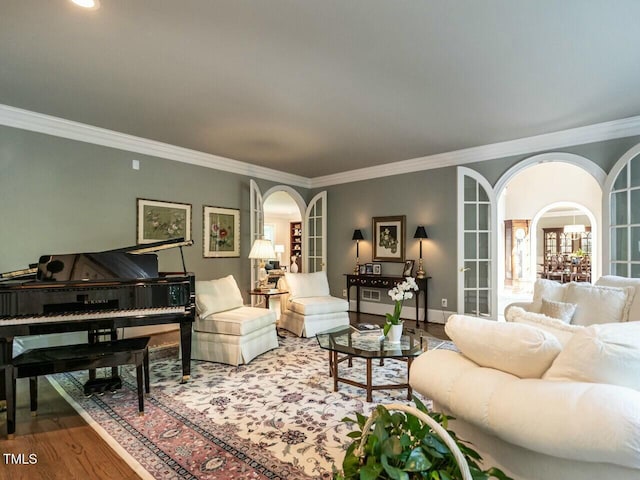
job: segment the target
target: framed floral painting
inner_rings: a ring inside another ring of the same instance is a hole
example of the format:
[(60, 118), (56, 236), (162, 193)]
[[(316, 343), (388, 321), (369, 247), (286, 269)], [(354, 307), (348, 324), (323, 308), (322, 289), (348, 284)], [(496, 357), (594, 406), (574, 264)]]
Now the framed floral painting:
[(373, 253), (373, 261), (404, 262), (405, 258), (405, 232), (406, 216), (401, 216), (373, 217), (372, 221), (373, 225), (372, 229), (374, 238)]
[(240, 209), (234, 209), (209, 206), (203, 206), (203, 219), (204, 233), (203, 237), (204, 253), (204, 258), (215, 258), (240, 257)]
[(137, 198), (137, 244), (144, 244), (173, 239), (182, 238), (187, 241), (191, 240), (191, 227), (192, 223), (191, 212), (192, 207), (191, 204), (153, 200), (147, 199)]

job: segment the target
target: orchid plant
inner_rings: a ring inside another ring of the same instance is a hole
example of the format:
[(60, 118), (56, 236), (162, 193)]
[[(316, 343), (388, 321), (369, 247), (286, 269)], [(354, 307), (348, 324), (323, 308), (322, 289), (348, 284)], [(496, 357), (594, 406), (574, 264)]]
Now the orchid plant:
[(387, 335), (392, 325), (399, 325), (401, 321), (400, 317), (404, 300), (413, 298), (413, 291), (418, 291), (418, 285), (413, 277), (405, 277), (405, 281), (396, 285), (395, 287), (388, 291), (389, 296), (395, 301), (393, 313), (386, 313), (386, 322), (383, 329), (384, 335)]

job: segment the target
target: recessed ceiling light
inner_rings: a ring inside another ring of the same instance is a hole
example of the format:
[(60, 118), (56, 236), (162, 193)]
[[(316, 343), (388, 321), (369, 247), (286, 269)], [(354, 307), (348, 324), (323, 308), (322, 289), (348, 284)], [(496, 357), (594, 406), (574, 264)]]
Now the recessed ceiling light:
[(99, 0), (71, 0), (72, 2), (73, 3), (81, 7), (94, 10), (98, 8), (99, 8)]

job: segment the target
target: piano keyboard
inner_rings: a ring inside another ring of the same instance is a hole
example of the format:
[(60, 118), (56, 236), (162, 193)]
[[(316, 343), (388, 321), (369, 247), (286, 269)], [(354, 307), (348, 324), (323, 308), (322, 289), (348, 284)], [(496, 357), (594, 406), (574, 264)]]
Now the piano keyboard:
[(28, 324), (43, 323), (67, 322), (91, 320), (128, 317), (149, 316), (172, 314), (188, 314), (184, 306), (177, 306), (173, 307), (151, 308), (144, 309), (112, 310), (76, 313), (72, 312), (54, 315), (31, 316), (6, 318), (4, 319), (0, 318), (0, 326), (4, 326)]

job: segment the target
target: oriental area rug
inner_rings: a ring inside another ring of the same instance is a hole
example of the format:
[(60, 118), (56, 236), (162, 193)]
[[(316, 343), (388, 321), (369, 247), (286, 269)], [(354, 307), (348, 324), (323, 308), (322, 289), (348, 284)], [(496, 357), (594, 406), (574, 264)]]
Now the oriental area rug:
[[(320, 349), (315, 338), (306, 339), (289, 336), (280, 339), (280, 347), (256, 358), (247, 365), (236, 367), (216, 363), (192, 361), (191, 381), (180, 385), (181, 365), (176, 356), (152, 360), (150, 365), (151, 393), (145, 396), (145, 415), (138, 416), (135, 374), (134, 368), (120, 368), (124, 387), (115, 393), (85, 397), (83, 392), (87, 371), (51, 375), (48, 380), (103, 438), (145, 479), (331, 479), (333, 466), (340, 470), (344, 452), (350, 441), (347, 435), (353, 427), (341, 421), (345, 416), (354, 417), (356, 411), (368, 416), (377, 404), (408, 403), (405, 390), (374, 391), (373, 403), (365, 402), (366, 392), (342, 383), (335, 393), (328, 366), (328, 353)], [(406, 383), (406, 362), (387, 360), (384, 366), (374, 365), (374, 384)], [(365, 360), (355, 359), (348, 373), (346, 363), (340, 364), (341, 375), (363, 381), (365, 377)], [(436, 342), (428, 347), (448, 348), (450, 342)]]

